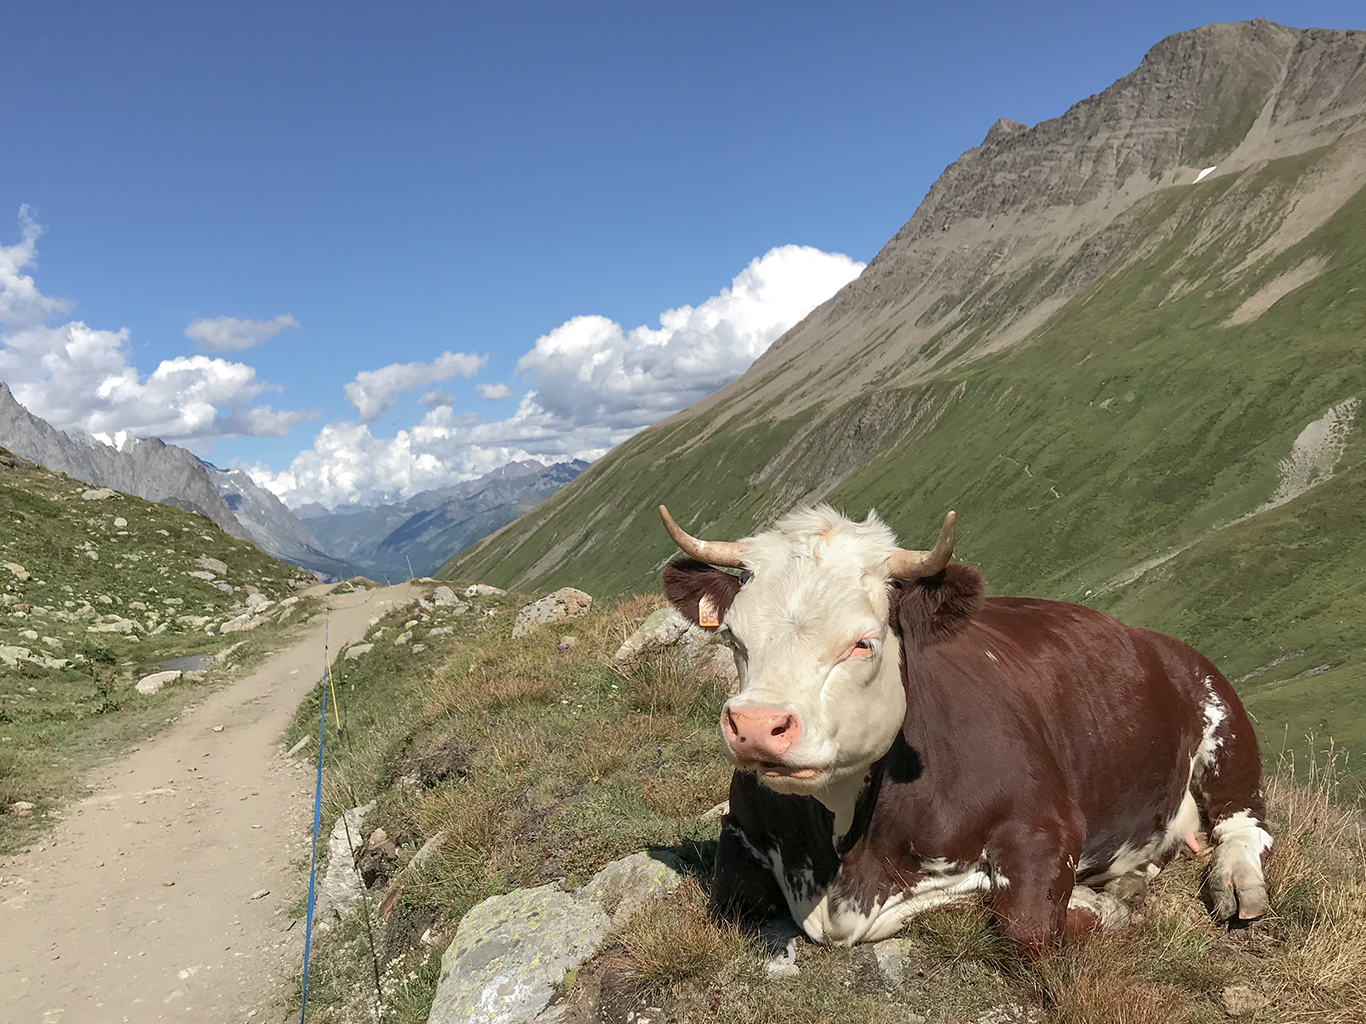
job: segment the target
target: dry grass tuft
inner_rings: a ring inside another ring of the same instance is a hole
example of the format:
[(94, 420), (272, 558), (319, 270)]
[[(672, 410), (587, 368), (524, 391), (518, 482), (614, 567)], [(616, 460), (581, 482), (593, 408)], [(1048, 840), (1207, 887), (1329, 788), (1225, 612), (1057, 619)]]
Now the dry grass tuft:
[(1283, 764), (1267, 783), (1268, 811), (1276, 844), (1267, 868), (1274, 913), (1264, 927), (1284, 948), (1262, 964), (1262, 986), (1276, 1001), (1284, 1021), (1341, 1024), (1366, 1020), (1366, 837), (1358, 809), (1340, 800), (1343, 756), (1332, 744), (1313, 754), (1301, 781), (1297, 782), (1294, 761)]
[(559, 695), (561, 686), (553, 680), (544, 678), (529, 678), (517, 676), (502, 676), (483, 683), (480, 688), (484, 701), (483, 706), (487, 708), (499, 708), (522, 702), (547, 701)]
[(687, 878), (670, 899), (652, 904), (633, 917), (617, 936), (630, 959), (632, 974), (649, 990), (662, 990), (686, 981), (702, 983), (724, 981), (756, 968), (759, 961), (755, 948), (736, 927), (714, 922), (706, 912), (707, 896), (696, 881)]

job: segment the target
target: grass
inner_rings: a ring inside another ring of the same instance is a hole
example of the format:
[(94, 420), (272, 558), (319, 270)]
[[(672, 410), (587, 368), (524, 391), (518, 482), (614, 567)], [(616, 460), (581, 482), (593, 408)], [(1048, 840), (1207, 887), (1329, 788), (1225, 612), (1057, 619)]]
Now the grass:
[[(609, 667), (614, 650), (661, 600), (651, 595), (598, 603), (585, 617), (507, 640), (519, 597), (482, 597), (475, 615), (397, 609), (370, 632), (374, 648), (357, 661), (337, 660), (341, 731), (328, 715), (324, 819), (374, 798), (366, 833), (379, 826), (399, 841), (401, 865), (434, 836), (437, 850), (417, 872), (399, 873), (398, 900), (388, 917), (378, 916), (379, 889), (371, 895), (388, 1022), (424, 1022), (440, 972), (440, 957), (466, 910), (490, 895), (558, 880), (575, 888), (610, 860), (650, 847), (674, 850), (697, 871), (677, 891), (635, 916), (564, 986), (571, 1022), (655, 1007), (661, 1019), (736, 1022), (976, 1020), (1005, 1006), (1042, 1024), (1204, 1024), (1225, 1018), (1224, 990), (1244, 985), (1269, 1003), (1247, 1019), (1288, 1024), (1359, 1022), (1366, 1011), (1366, 851), (1339, 750), (1294, 765), (1288, 757), (1268, 782), (1268, 801), (1277, 845), (1268, 869), (1274, 915), (1252, 928), (1229, 931), (1214, 925), (1200, 896), (1203, 860), (1177, 860), (1157, 879), (1133, 926), (1033, 966), (1019, 962), (979, 905), (946, 908), (915, 919), (900, 952), (905, 977), (893, 984), (880, 972), (873, 950), (800, 946), (796, 979), (769, 981), (763, 951), (744, 934), (707, 917), (705, 884), (718, 825), (701, 814), (725, 796), (729, 774), (717, 750), (715, 720), (725, 693), (666, 657), (647, 662), (626, 678)], [(316, 947), (309, 1020), (337, 1024), (372, 1018), (375, 1004), (368, 943), (358, 917)], [(302, 708), (286, 742), (317, 730), (317, 702)], [(558, 654), (559, 640), (571, 632), (579, 642)], [(408, 645), (391, 642), (405, 630), (414, 634)]]
[[(89, 486), (5, 455), (0, 467), (0, 743), (0, 853), (19, 849), (36, 839), (63, 803), (81, 793), (79, 778), (87, 768), (115, 756), (158, 729), (240, 665), (253, 663), (310, 613), (313, 602), (293, 597), (301, 572), (224, 533), (203, 517), (122, 494), (102, 500), (84, 501)], [(216, 654), (236, 644), (231, 665), (215, 661), (202, 679), (174, 684), (152, 697), (137, 693), (133, 683), (159, 661), (191, 654)], [(252, 630), (222, 634), (217, 627), (244, 611), (249, 589), (275, 602)], [(188, 574), (205, 571), (201, 558), (227, 567), (208, 581)], [(36, 805), (29, 817), (8, 812), (19, 800)], [(129, 632), (100, 631), (112, 622)]]

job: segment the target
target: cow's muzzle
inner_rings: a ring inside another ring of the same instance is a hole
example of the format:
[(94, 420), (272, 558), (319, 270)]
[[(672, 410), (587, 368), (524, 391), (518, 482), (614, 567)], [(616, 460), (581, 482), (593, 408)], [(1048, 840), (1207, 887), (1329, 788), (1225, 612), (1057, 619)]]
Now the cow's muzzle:
[[(801, 735), (801, 725), (796, 713), (776, 708), (733, 708), (727, 707), (722, 714), (722, 733), (731, 752), (738, 761), (765, 766), (766, 762), (778, 762), (797, 744)], [(778, 768), (776, 763), (769, 767)]]

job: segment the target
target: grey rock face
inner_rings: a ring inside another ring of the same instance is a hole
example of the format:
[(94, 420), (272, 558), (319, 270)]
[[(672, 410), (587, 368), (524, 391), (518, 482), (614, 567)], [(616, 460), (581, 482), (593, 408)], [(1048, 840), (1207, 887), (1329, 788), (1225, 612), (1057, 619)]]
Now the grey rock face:
[(99, 489), (112, 489), (204, 515), (229, 534), (251, 541), (250, 533), (238, 522), (218, 493), (199, 459), (186, 449), (154, 439), (134, 439), (119, 450), (88, 437), (71, 436), (29, 413), (14, 397), (7, 385), (0, 381), (0, 445), (46, 468), (97, 486), (83, 496), (92, 501), (106, 496)]
[(561, 621), (584, 614), (591, 608), (592, 596), (574, 588), (562, 588), (537, 601), (522, 607), (516, 615), (512, 636), (517, 637), (544, 623)]
[(553, 884), (492, 897), (470, 910), (461, 922), (455, 939), (443, 956), (441, 980), (428, 1017), (428, 1024), (512, 1024), (533, 1019), (544, 1009), (569, 971), (597, 952), (610, 929), (625, 922), (649, 899), (672, 890), (682, 880), (677, 865), (639, 852), (608, 865), (576, 893), (566, 893)]
[(325, 552), (322, 544), (309, 528), (273, 493), (255, 483), (244, 470), (224, 470), (204, 462), (205, 470), (226, 505), (247, 530), (258, 547), (274, 556), (300, 566), (327, 580), (343, 579), (362, 574), (356, 566), (344, 559), (335, 558)]

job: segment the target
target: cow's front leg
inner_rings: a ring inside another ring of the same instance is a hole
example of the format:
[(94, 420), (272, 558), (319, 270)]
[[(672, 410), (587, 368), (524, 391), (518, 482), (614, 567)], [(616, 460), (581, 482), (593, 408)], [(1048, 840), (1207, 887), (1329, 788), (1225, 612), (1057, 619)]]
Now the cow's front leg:
[(710, 899), (710, 910), (714, 917), (739, 924), (760, 934), (788, 932), (793, 928), (786, 900), (769, 864), (760, 858), (730, 814), (722, 819), (722, 828), (715, 859)]
[(1091, 908), (1073, 900), (1076, 887), (1076, 867), (1082, 844), (1081, 828), (1064, 821), (1057, 829), (1046, 831), (1025, 828), (1016, 823), (1008, 824), (992, 841), (993, 885), (991, 895), (991, 911), (999, 929), (1027, 959), (1038, 959), (1060, 948), (1066, 935), (1078, 936), (1096, 929), (1102, 923)]

